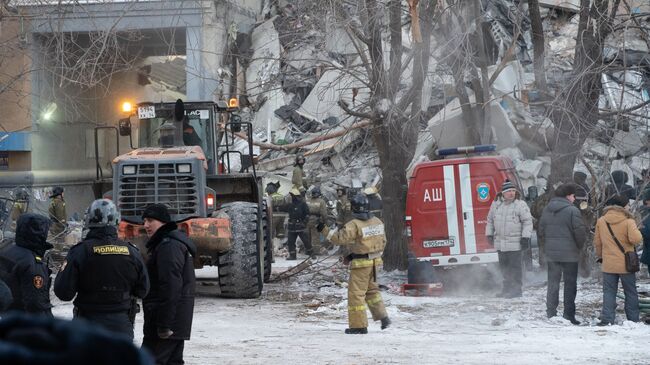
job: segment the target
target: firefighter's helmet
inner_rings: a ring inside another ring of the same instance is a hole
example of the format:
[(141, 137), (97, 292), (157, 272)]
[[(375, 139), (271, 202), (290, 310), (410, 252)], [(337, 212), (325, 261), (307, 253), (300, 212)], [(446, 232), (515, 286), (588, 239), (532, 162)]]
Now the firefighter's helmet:
[(116, 206), (111, 200), (105, 199), (98, 199), (92, 203), (86, 212), (85, 219), (85, 228), (92, 228), (110, 226), (118, 226), (120, 219), (120, 214)]
[(317, 198), (322, 196), (321, 190), (320, 187), (314, 187), (311, 191), (311, 197), (313, 198)]
[(52, 193), (50, 197), (51, 198), (53, 198), (59, 196), (64, 193), (64, 188), (60, 186), (57, 186), (53, 188)]
[(373, 195), (378, 194), (378, 190), (377, 187), (373, 186), (365, 188), (363, 192), (367, 195)]
[(350, 201), (352, 213), (367, 213), (369, 210), (369, 203), (366, 195), (362, 193), (356, 193), (358, 194), (354, 195)]
[(16, 193), (16, 200), (19, 200), (24, 201), (29, 199), (29, 194), (25, 188), (18, 190)]

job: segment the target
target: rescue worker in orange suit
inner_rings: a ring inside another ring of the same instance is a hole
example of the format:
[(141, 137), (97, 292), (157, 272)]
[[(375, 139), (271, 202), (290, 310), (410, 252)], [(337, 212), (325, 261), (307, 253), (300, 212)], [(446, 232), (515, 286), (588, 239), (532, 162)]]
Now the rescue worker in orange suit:
[(309, 185), (306, 175), (304, 171), (305, 158), (303, 154), (298, 154), (295, 159), (294, 168), (292, 174), (292, 180), (293, 188), (300, 189), (302, 188), (307, 189)]
[(327, 218), (327, 205), (321, 194), (320, 187), (316, 186), (312, 190), (309, 198), (306, 202), (309, 208), (308, 228), (312, 249), (315, 254), (324, 254), (321, 244), (320, 232), (317, 231), (317, 225), (321, 222), (326, 222)]
[(46, 241), (50, 224), (49, 219), (42, 215), (31, 213), (24, 213), (18, 219), (16, 231), (15, 243), (4, 248), (0, 253), (0, 275), (10, 289), (13, 300), (8, 309), (43, 315), (52, 316), (49, 291), (51, 272), (43, 258), (47, 250), (53, 247)]
[(338, 187), (337, 190), (337, 198), (338, 198), (336, 203), (337, 213), (336, 223), (338, 227), (341, 227), (351, 220), (352, 218), (350, 203), (347, 194), (347, 189), (344, 187)]
[(533, 227), (533, 220), (529, 209), (526, 203), (519, 199), (519, 193), (512, 181), (506, 180), (502, 185), (502, 190), (493, 203), (488, 214), (485, 234), (490, 245), (494, 246), (498, 253), (499, 264), (503, 277), (503, 289), (497, 296), (507, 298), (522, 297), (522, 250), (530, 249), (530, 239)]
[(383, 222), (368, 212), (368, 198), (361, 193), (354, 196), (351, 201), (351, 206), (353, 219), (339, 229), (330, 229), (322, 223), (318, 225), (318, 229), (334, 244), (348, 246), (351, 253), (347, 258), (350, 264), (350, 271), (348, 285), (348, 314), (349, 328), (345, 330), (345, 334), (367, 334), (368, 321), (366, 311), (366, 303), (374, 321), (381, 321), (381, 330), (386, 329), (391, 323), (386, 311), (377, 282), (377, 267), (382, 264), (381, 256), (386, 243), (386, 239)]
[(58, 186), (53, 188), (52, 192), (50, 205), (48, 211), (51, 222), (50, 233), (52, 240), (56, 243), (63, 243), (65, 238), (65, 231), (67, 224), (67, 217), (64, 196), (64, 191), (63, 187)]
[(11, 221), (17, 221), (20, 215), (26, 213), (28, 209), (29, 203), (29, 195), (27, 191), (23, 189), (16, 193), (16, 199), (13, 206), (11, 213)]

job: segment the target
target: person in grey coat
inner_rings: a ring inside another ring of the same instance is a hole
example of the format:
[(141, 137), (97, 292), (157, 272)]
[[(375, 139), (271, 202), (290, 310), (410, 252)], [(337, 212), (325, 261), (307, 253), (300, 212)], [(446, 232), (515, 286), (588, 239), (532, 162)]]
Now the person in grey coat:
[(500, 193), (492, 204), (487, 218), (486, 235), (488, 242), (497, 249), (500, 267), (503, 277), (503, 288), (498, 297), (510, 298), (521, 297), (522, 293), (522, 250), (529, 248), (533, 225), (533, 220), (527, 204), (519, 198), (519, 192), (511, 181), (505, 180)]
[(577, 290), (578, 263), (581, 249), (585, 243), (587, 235), (587, 230), (579, 209), (573, 205), (575, 198), (576, 188), (575, 184), (569, 183), (557, 187), (552, 198), (544, 209), (540, 219), (537, 233), (539, 238), (544, 240), (545, 244), (544, 248), (548, 266), (547, 307), (547, 318), (556, 316), (559, 302), (559, 287), (562, 276), (564, 278), (564, 310), (563, 317), (575, 325), (581, 324), (575, 317), (575, 301)]

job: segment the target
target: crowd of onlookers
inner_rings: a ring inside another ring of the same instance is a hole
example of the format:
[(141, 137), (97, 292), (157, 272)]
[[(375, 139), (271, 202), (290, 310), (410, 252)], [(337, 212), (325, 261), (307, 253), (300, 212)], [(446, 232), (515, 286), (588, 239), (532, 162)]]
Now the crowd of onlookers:
[[(535, 224), (539, 246), (540, 265), (547, 268), (547, 292), (546, 308), (548, 318), (557, 316), (560, 282), (564, 281), (563, 306), (563, 317), (576, 325), (580, 324), (575, 315), (576, 311), (575, 303), (579, 266), (584, 259), (590, 231), (593, 226), (593, 251), (602, 271), (603, 283), (603, 300), (599, 326), (615, 324), (616, 299), (620, 281), (625, 299), (625, 312), (627, 320), (635, 322), (640, 321), (639, 299), (636, 287), (636, 274), (639, 270), (639, 263), (650, 264), (650, 200), (650, 190), (643, 181), (639, 182), (639, 189), (627, 185), (627, 174), (615, 170), (612, 174), (613, 182), (605, 189), (604, 207), (595, 224), (590, 223), (581, 210), (590, 208), (590, 190), (585, 181), (586, 174), (577, 173), (572, 183), (561, 184), (551, 191), (534, 219), (527, 204), (522, 200), (516, 186), (507, 180), (503, 183), (501, 192), (492, 204), (487, 220), (486, 237), (498, 252), (500, 266), (503, 276), (503, 290), (498, 296), (507, 298), (522, 297), (522, 253), (529, 249)], [(642, 205), (637, 210), (637, 216), (630, 211), (630, 206), (638, 197)], [(637, 254), (637, 248), (642, 243), (644, 249), (640, 260)]]

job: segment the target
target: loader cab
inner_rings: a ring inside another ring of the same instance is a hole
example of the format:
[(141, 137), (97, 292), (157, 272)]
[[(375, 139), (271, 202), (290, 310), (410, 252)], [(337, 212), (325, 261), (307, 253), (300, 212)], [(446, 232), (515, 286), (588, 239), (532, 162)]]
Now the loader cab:
[(209, 175), (216, 173), (216, 166), (215, 139), (217, 134), (215, 130), (218, 120), (218, 115), (212, 102), (184, 103), (184, 113), (181, 117), (175, 116), (175, 103), (162, 103), (158, 104), (144, 103), (138, 104), (134, 117), (138, 118), (138, 127), (136, 133), (137, 147), (171, 147), (194, 146), (200, 147), (206, 157)]

